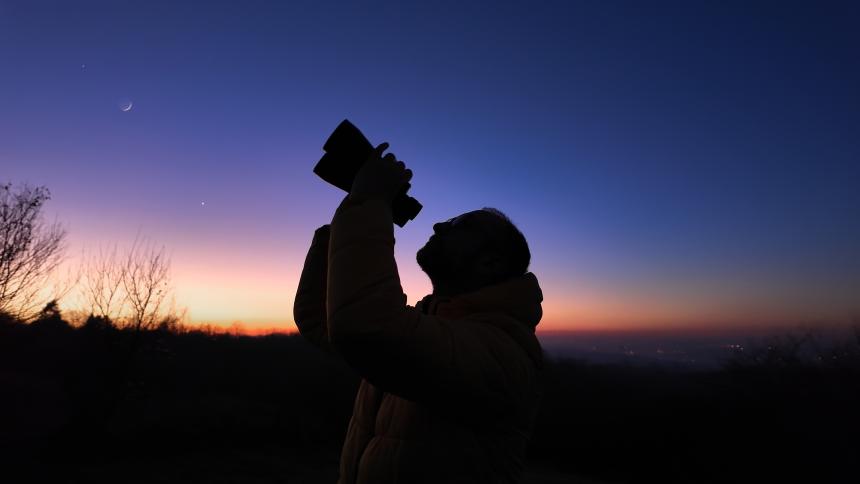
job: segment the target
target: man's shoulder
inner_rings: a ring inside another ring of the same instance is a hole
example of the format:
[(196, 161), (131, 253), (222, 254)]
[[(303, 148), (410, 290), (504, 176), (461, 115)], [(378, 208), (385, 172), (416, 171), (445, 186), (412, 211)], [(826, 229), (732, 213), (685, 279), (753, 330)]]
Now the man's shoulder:
[(543, 362), (542, 349), (533, 329), (527, 326), (506, 313), (500, 312), (484, 311), (486, 312), (473, 313), (463, 317), (457, 322), (464, 325), (464, 329), (468, 328), (469, 332), (482, 339), (490, 346), (516, 348), (520, 350), (540, 368)]

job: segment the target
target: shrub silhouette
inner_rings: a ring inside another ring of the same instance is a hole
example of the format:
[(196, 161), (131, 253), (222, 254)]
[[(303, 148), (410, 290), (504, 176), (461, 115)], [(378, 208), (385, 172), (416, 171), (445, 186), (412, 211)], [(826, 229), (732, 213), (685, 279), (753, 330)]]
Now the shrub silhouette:
[(115, 329), (114, 323), (110, 318), (103, 316), (98, 316), (90, 314), (81, 327), (82, 330), (90, 332), (106, 331)]
[(63, 320), (61, 312), (57, 300), (52, 300), (47, 303), (44, 308), (40, 311), (35, 320), (30, 323), (33, 327), (43, 331), (66, 331), (71, 329), (70, 325), (67, 321)]
[(8, 327), (16, 325), (22, 323), (12, 315), (4, 311), (0, 311), (0, 327)]

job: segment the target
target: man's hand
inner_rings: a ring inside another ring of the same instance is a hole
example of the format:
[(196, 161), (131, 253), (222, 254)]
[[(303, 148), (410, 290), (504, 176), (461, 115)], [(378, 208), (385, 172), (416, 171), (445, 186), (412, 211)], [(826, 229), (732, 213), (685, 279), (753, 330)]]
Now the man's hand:
[(390, 146), (387, 142), (379, 145), (372, 151), (367, 160), (356, 175), (349, 196), (350, 201), (361, 202), (374, 199), (384, 200), (389, 206), (395, 197), (400, 193), (412, 177), (412, 171), (405, 168), (403, 161), (398, 161), (392, 152), (382, 156), (382, 153)]

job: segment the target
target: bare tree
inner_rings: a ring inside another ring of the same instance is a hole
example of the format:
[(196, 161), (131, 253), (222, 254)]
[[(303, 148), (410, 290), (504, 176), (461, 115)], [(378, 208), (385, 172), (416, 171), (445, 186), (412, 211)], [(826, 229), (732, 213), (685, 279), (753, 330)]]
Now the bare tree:
[(64, 259), (66, 231), (59, 223), (45, 224), (42, 214), (42, 206), (51, 198), (48, 188), (24, 185), (16, 189), (10, 184), (2, 184), (0, 188), (0, 312), (4, 312), (25, 320), (33, 319), (47, 302), (56, 298), (45, 294), (50, 282), (51, 277)]
[(81, 294), (85, 305), (91, 315), (137, 331), (153, 329), (157, 327), (178, 328), (186, 315), (177, 309), (171, 296), (170, 277), (170, 262), (164, 247), (158, 247), (139, 236), (128, 250), (120, 251), (114, 246), (108, 249), (101, 248), (82, 257), (81, 272)]
[(82, 280), (82, 292), (86, 303), (89, 307), (90, 314), (112, 321), (118, 322), (122, 316), (128, 300), (124, 291), (124, 281), (126, 277), (127, 265), (123, 263), (128, 259), (121, 260), (118, 255), (116, 244), (110, 249), (100, 248), (97, 253), (84, 256), (82, 266), (81, 276)]
[(122, 275), (123, 288), (130, 308), (129, 326), (138, 331), (154, 328), (162, 315), (162, 307), (169, 294), (170, 270), (170, 262), (163, 247), (157, 248), (151, 243), (137, 239), (125, 259)]

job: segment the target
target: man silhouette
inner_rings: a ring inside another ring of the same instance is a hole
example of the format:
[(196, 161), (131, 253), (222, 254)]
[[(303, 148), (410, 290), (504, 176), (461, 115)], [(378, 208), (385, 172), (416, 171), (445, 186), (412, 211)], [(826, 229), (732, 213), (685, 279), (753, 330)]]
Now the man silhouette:
[(395, 261), (391, 202), (413, 175), (392, 153), (382, 156), (388, 144), (378, 145), (355, 178), (351, 191), (336, 210), (332, 223), (316, 230), (306, 259), (294, 303), (294, 318), (301, 333), (316, 345), (341, 356), (362, 377), (341, 455), (339, 483), (458, 483), (517, 482), (523, 471), (526, 446), (531, 434), (541, 395), (542, 350), (533, 330), (542, 317), (542, 293), (534, 275), (526, 271), (531, 256), (524, 236), (502, 213), (494, 209), (476, 210), (434, 225), (434, 234), (417, 255), (418, 263), (431, 279), (434, 291), (412, 307), (406, 304)]

